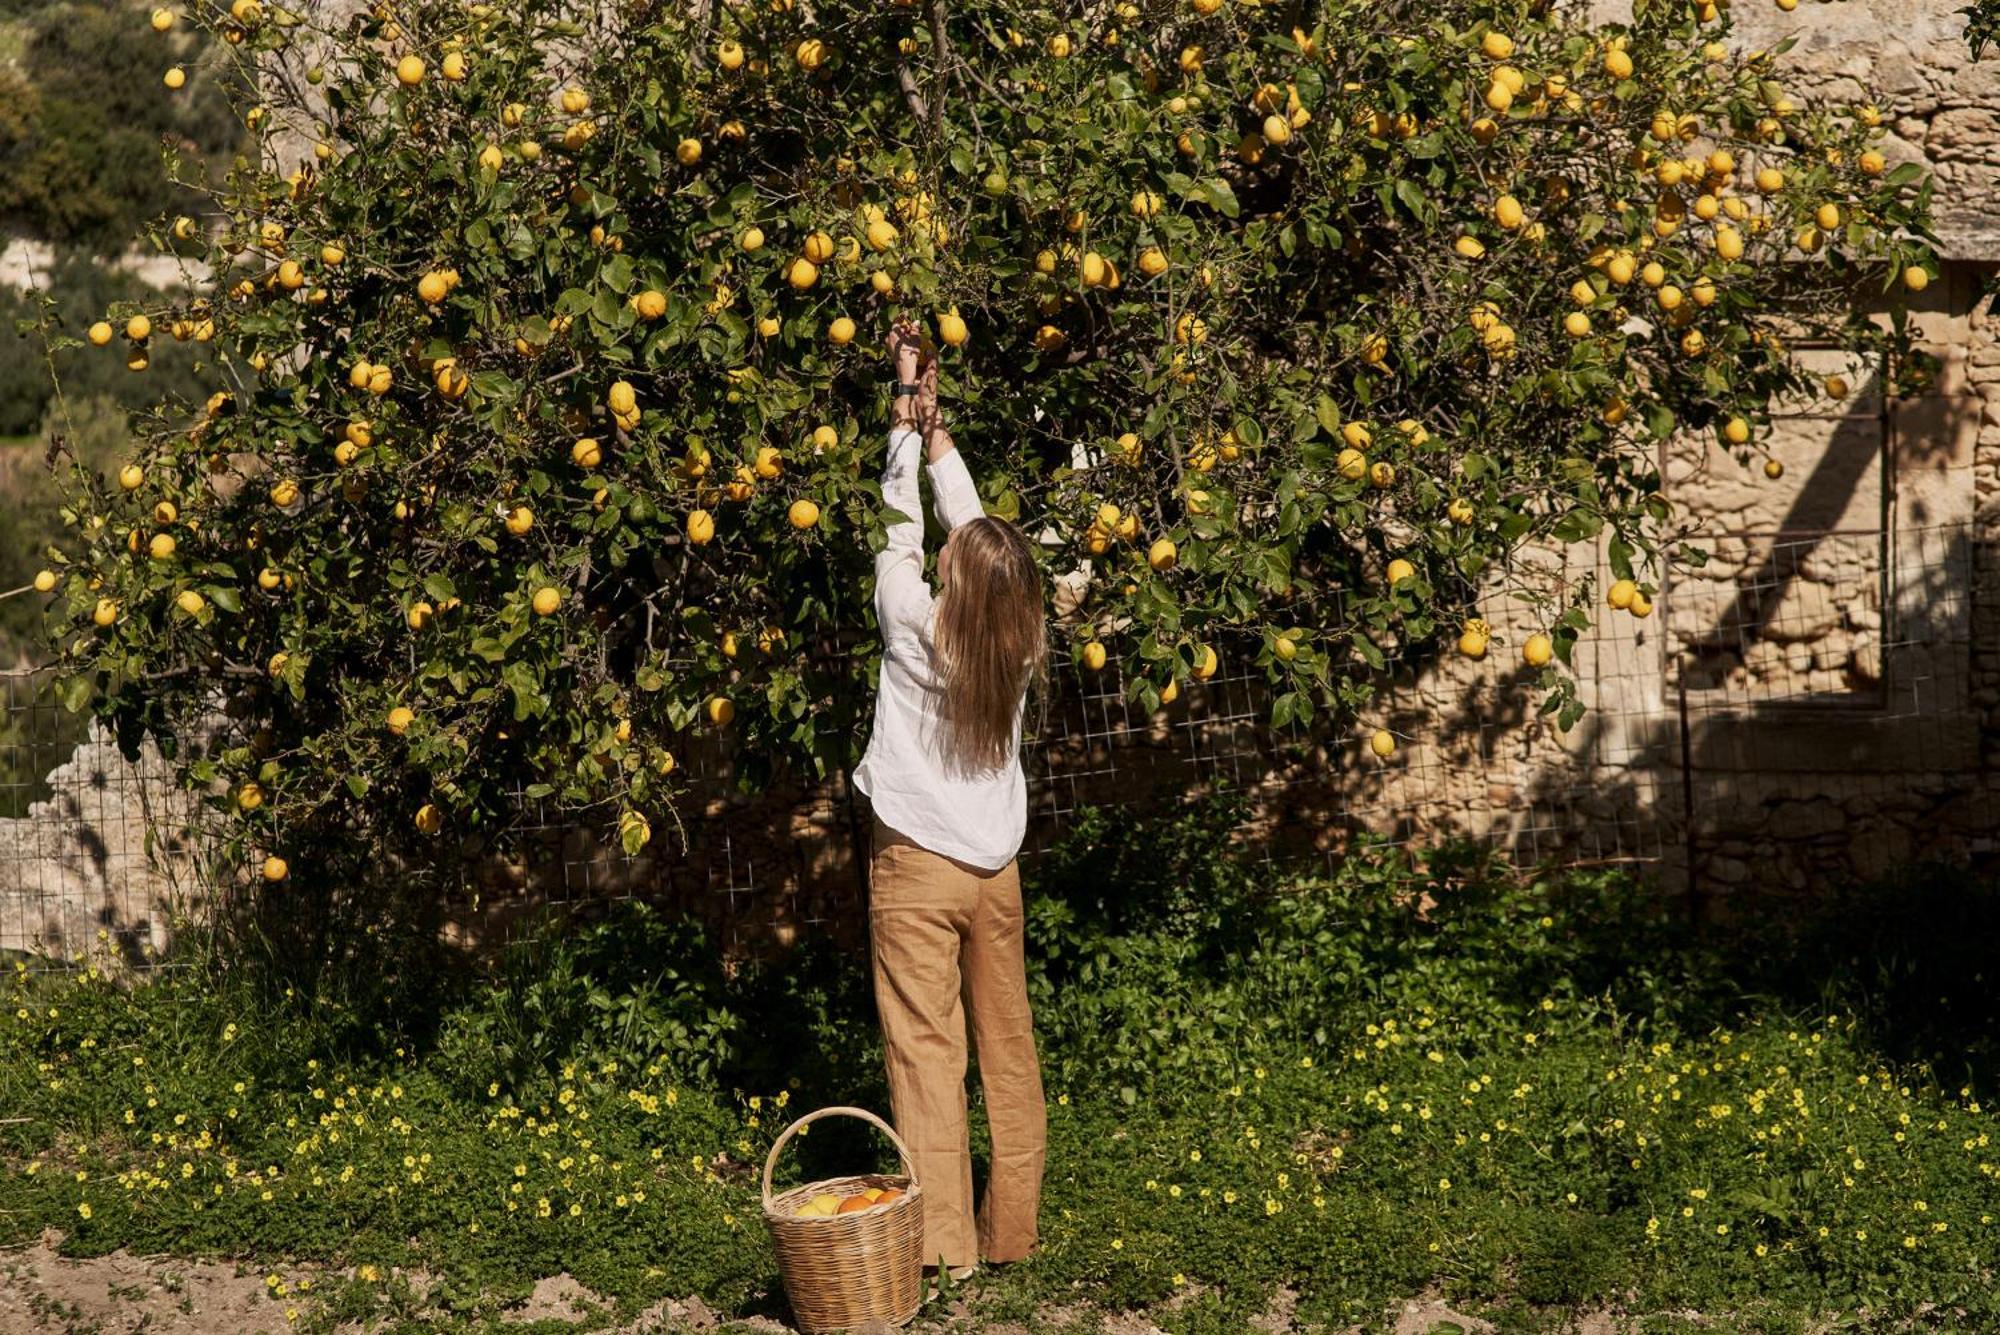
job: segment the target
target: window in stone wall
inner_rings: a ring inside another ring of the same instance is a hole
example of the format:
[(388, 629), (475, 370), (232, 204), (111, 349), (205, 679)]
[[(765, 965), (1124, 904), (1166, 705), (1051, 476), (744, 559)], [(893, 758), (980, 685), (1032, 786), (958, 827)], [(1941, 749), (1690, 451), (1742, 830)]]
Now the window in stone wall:
[(1837, 374), (1851, 387), (1843, 401), (1819, 400), (1775, 417), (1766, 447), (1783, 472), (1771, 479), (1760, 458), (1744, 466), (1709, 436), (1676, 438), (1665, 455), (1669, 493), (1692, 533), (1692, 544), (1710, 554), (1705, 566), (1674, 569), (1665, 603), (1668, 682), (1705, 708), (1802, 704), (1876, 707), (1883, 703), (1882, 646), (1888, 544), (1888, 426), (1877, 373), (1835, 349), (1802, 349), (1796, 354), (1803, 370), (1817, 379)]

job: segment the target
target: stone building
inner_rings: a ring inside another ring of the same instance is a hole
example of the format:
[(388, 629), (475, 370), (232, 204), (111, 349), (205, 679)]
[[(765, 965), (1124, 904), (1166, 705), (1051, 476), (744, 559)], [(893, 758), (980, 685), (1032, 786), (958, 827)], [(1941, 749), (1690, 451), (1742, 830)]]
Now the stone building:
[[(1498, 599), (1488, 613), (1506, 653), (1402, 664), (1359, 734), (1271, 736), (1260, 682), (1224, 675), (1157, 717), (1138, 716), (1107, 680), (1071, 684), (1030, 754), (1036, 841), (1058, 835), (1080, 807), (1231, 786), (1251, 798), (1245, 849), (1338, 853), (1360, 834), (1419, 844), (1466, 836), (1530, 861), (1633, 863), (1704, 905), (1726, 908), (1748, 890), (1795, 892), (1927, 856), (1976, 861), (1994, 852), (2000, 733), (2000, 324), (1981, 295), (2000, 262), (2000, 58), (1971, 61), (1956, 0), (1849, 0), (1782, 11), (1765, 0), (1738, 0), (1736, 42), (1751, 49), (1796, 39), (1788, 58), (1794, 96), (1874, 102), (1893, 113), (1890, 159), (1923, 163), (1935, 176), (1942, 275), (1919, 299), (1920, 330), (1943, 371), (1921, 397), (1887, 396), (1876, 370), (1801, 348), (1806, 365), (1850, 380), (1846, 399), (1803, 405), (1780, 420), (1768, 448), (1785, 469), (1776, 481), (1699, 441), (1676, 441), (1663, 458), (1671, 496), (1709, 562), (1668, 572), (1652, 619), (1611, 618), (1580, 645), (1574, 662), (1590, 713), (1567, 735), (1541, 720), (1512, 648), (1527, 631)], [(858, 815), (839, 782), (818, 790), (718, 798), (689, 816), (688, 855), (628, 860), (586, 830), (552, 829), (535, 859), (487, 868), (458, 907), (466, 936), (488, 939), (524, 908), (546, 900), (666, 891), (703, 909), (737, 941), (785, 943), (803, 928), (856, 926)], [(128, 770), (97, 739), (54, 777), (52, 793), (24, 820), (0, 821), (0, 951), (116, 950), (129, 958), (159, 946), (173, 914), (170, 871), (140, 837), (157, 769)], [(1375, 726), (1398, 735), (1396, 755), (1378, 760), (1364, 743)]]

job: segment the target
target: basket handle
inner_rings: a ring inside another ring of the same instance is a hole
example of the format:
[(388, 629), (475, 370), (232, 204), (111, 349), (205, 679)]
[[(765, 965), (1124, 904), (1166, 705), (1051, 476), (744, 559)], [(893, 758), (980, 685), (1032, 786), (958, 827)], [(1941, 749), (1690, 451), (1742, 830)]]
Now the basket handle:
[(762, 1183), (762, 1202), (768, 1210), (774, 1203), (772, 1180), (775, 1164), (781, 1151), (794, 1135), (813, 1122), (830, 1116), (848, 1116), (870, 1123), (884, 1134), (896, 1149), (902, 1164), (914, 1187), (917, 1181), (914, 1164), (907, 1146), (890, 1125), (868, 1110), (856, 1107), (830, 1106), (809, 1113), (797, 1119), (778, 1136), (767, 1156)]

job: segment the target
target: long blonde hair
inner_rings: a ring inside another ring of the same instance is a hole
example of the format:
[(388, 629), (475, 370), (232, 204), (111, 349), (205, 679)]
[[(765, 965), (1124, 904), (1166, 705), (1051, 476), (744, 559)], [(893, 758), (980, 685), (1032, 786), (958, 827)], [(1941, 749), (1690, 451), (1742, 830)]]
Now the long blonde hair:
[(952, 535), (951, 570), (936, 602), (933, 637), (942, 692), (941, 713), (945, 757), (962, 768), (974, 772), (996, 768), (1007, 762), (1016, 741), (1017, 714), (1027, 688), (1045, 675), (1046, 621), (1040, 575), (1028, 540), (1012, 523), (988, 515), (961, 525)]

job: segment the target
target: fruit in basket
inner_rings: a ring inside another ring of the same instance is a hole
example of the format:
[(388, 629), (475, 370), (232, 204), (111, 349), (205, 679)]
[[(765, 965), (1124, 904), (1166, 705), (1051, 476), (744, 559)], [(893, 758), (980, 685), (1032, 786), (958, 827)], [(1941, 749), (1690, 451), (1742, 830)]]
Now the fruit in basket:
[(795, 1217), (832, 1216), (837, 1212), (843, 1199), (834, 1193), (821, 1193), (816, 1195), (795, 1211)]
[(855, 1194), (843, 1199), (835, 1212), (839, 1214), (853, 1213), (871, 1208), (875, 1202), (865, 1194)]
[(887, 1204), (902, 1197), (906, 1194), (903, 1189), (895, 1188), (882, 1189), (876, 1200), (875, 1204)]

